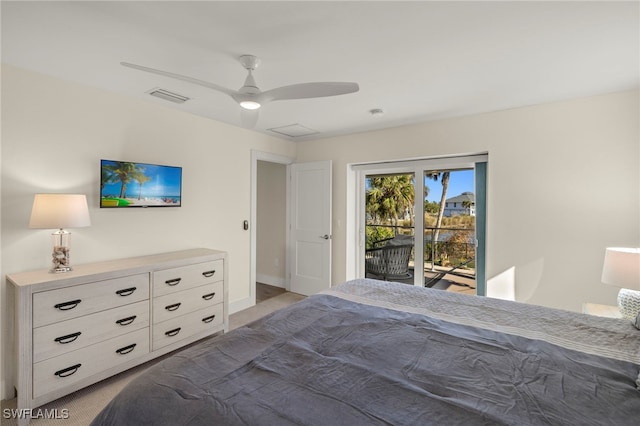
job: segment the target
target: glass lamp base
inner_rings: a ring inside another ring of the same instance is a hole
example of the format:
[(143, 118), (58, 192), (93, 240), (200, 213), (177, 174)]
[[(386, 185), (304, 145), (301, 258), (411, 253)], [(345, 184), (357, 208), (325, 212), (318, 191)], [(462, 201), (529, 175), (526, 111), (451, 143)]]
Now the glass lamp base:
[(56, 245), (53, 249), (52, 258), (52, 266), (50, 270), (51, 273), (59, 273), (68, 272), (72, 270), (70, 263), (70, 250), (68, 246), (60, 246)]
[(640, 312), (640, 291), (631, 290), (622, 288), (618, 294), (617, 300), (620, 311), (623, 318), (634, 321)]
[(70, 232), (62, 230), (57, 231), (52, 234), (53, 240), (52, 265), (50, 272), (53, 273), (61, 273), (68, 272), (72, 270), (70, 262)]

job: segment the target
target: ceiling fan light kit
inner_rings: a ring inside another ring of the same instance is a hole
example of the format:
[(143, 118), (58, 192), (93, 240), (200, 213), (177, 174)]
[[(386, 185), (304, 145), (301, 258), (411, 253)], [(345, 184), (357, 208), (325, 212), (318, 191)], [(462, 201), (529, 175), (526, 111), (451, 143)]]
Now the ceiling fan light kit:
[(257, 102), (253, 101), (242, 101), (239, 103), (242, 108), (249, 110), (255, 110), (261, 107), (261, 104)]
[[(218, 91), (228, 95), (240, 105), (242, 109), (241, 121), (245, 127), (253, 127), (258, 120), (257, 110), (270, 101), (304, 99), (312, 98), (334, 96), (357, 92), (359, 88), (358, 83), (346, 82), (321, 82), (294, 84), (280, 87), (263, 92), (257, 87), (252, 73), (261, 63), (260, 59), (252, 55), (241, 55), (239, 59), (240, 64), (247, 70), (248, 74), (242, 87), (237, 91), (202, 80), (191, 77), (125, 62), (120, 62), (123, 66), (151, 73), (184, 81)], [(251, 116), (245, 116), (245, 111), (250, 112)]]

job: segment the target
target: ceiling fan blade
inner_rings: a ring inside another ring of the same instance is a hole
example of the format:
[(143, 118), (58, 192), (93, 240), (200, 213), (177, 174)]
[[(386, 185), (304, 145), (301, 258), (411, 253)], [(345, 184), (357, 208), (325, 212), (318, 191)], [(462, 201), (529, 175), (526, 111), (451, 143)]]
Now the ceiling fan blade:
[(218, 85), (191, 77), (147, 67), (125, 62), (121, 62), (121, 65), (131, 68), (143, 71), (184, 81), (212, 89), (226, 94), (230, 96), (235, 96), (238, 92)]
[(248, 110), (244, 108), (240, 108), (241, 112), (241, 125), (245, 128), (252, 129), (256, 126), (259, 116), (259, 109), (252, 110)]
[(285, 86), (269, 90), (261, 93), (259, 97), (265, 101), (269, 101), (323, 97), (347, 94), (356, 92), (360, 89), (357, 83), (345, 82), (317, 82), (313, 83), (304, 83)]

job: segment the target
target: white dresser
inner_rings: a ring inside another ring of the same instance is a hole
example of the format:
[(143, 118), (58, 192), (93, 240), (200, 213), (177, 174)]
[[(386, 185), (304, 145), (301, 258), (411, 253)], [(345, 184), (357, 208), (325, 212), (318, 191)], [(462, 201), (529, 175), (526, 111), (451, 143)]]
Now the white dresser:
[[(108, 377), (215, 333), (228, 330), (228, 279), (227, 256), (225, 252), (208, 249), (192, 249), (182, 251), (75, 266), (72, 272), (56, 274), (43, 270), (7, 275), (7, 281), (13, 286), (15, 298), (16, 345), (18, 409), (32, 409)], [(20, 424), (28, 424), (29, 417), (18, 420)]]

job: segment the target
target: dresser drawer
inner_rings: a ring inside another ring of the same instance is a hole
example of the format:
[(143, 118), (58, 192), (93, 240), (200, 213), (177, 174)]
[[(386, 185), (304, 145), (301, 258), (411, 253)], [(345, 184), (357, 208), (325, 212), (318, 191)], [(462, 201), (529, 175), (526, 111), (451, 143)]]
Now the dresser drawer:
[(186, 314), (187, 313), (222, 303), (223, 299), (223, 282), (218, 282), (178, 292), (172, 293), (158, 297), (153, 299), (153, 322), (157, 323)]
[(33, 336), (33, 360), (37, 362), (91, 345), (135, 330), (149, 326), (149, 302), (146, 300), (89, 315), (60, 322), (34, 329)]
[(146, 273), (119, 278), (101, 281), (53, 290), (34, 293), (33, 298), (33, 326), (38, 327), (116, 307), (144, 300), (149, 298), (149, 275)]
[(77, 382), (92, 375), (141, 356), (149, 352), (149, 328), (144, 328), (118, 337), (34, 364), (33, 371), (33, 397), (35, 398)]
[(223, 280), (223, 260), (218, 260), (209, 262), (200, 263), (187, 266), (156, 271), (153, 274), (154, 296), (159, 296)]
[(153, 350), (155, 350), (212, 328), (219, 326), (223, 323), (223, 304), (217, 305), (194, 312), (153, 325)]

